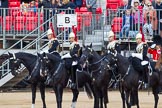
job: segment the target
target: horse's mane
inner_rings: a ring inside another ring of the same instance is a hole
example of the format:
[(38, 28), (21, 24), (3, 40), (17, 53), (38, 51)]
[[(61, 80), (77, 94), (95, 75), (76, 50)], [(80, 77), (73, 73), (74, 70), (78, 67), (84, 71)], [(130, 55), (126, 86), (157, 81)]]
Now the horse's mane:
[(51, 54), (47, 53), (47, 57), (51, 59), (52, 61), (56, 62), (60, 62), (62, 59), (53, 54)]
[[(122, 60), (122, 64), (129, 64), (130, 63), (128, 59), (129, 58), (121, 55), (122, 54), (117, 54), (118, 58), (119, 59)], [(122, 58), (123, 59), (121, 59), (121, 58)]]
[(157, 62), (156, 61), (155, 69), (159, 69), (161, 64), (162, 64), (162, 55), (161, 53)]
[(95, 51), (94, 50), (94, 54), (99, 57), (101, 56)]

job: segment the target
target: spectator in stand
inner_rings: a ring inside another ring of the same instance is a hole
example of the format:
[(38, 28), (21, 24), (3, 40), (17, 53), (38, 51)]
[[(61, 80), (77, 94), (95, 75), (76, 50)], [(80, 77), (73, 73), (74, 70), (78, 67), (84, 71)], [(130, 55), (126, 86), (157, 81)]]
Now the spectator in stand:
[(89, 12), (92, 12), (92, 30), (96, 29), (95, 28), (96, 17), (96, 13), (97, 3), (96, 5), (97, 1), (98, 0), (86, 0), (86, 6)]
[(140, 3), (140, 1), (138, 0), (131, 0), (131, 7), (134, 7), (134, 2), (136, 2)]
[[(156, 30), (158, 28), (156, 27), (157, 23), (156, 10), (154, 10), (154, 9), (151, 2), (148, 2), (147, 6), (149, 7), (144, 11), (144, 21), (143, 32), (146, 40), (147, 39), (151, 39), (153, 35), (153, 30)], [(149, 34), (149, 37), (146, 35)]]
[(143, 14), (142, 16), (143, 13), (142, 6), (139, 5), (139, 1), (138, 0), (134, 0), (134, 6), (132, 7), (132, 11), (134, 19), (134, 23), (133, 30), (138, 31), (141, 29), (139, 27), (143, 25)]
[(20, 6), (21, 12), (25, 15), (27, 12), (27, 8), (29, 8), (29, 5), (26, 3), (22, 2), (22, 4)]
[(123, 0), (124, 6), (119, 7), (118, 9), (117, 16), (120, 17), (121, 17), (126, 14), (125, 13), (126, 10), (131, 8), (130, 4), (129, 6), (128, 4), (128, 0)]
[[(161, 24), (160, 19), (162, 19), (162, 4), (161, 0), (157, 0), (155, 1), (156, 5), (155, 3), (155, 8), (156, 10), (158, 23), (157, 26), (158, 30), (157, 28), (157, 34), (161, 33), (160, 34), (161, 38), (162, 36), (162, 22)], [(160, 30), (160, 31), (159, 32), (159, 30)]]
[(37, 8), (35, 4), (35, 1), (31, 1), (30, 6), (31, 9), (29, 9), (35, 13), (37, 12)]
[(52, 8), (59, 8), (57, 7), (61, 6), (60, 0), (53, 0), (51, 1), (52, 5)]
[(150, 3), (150, 0), (143, 0), (142, 5), (143, 7), (143, 11), (148, 10), (148, 3)]
[(62, 5), (61, 9), (62, 8), (67, 9), (75, 9), (76, 7), (76, 5), (72, 2), (68, 0), (63, 0)]
[[(63, 4), (59, 6), (59, 8), (64, 9), (65, 9), (67, 15), (68, 14), (74, 14), (75, 13), (74, 10), (70, 10), (71, 9), (76, 9), (77, 7), (74, 3), (68, 0), (63, 0), (62, 3)], [(59, 13), (60, 13), (60, 12), (59, 11)], [(69, 10), (68, 10), (68, 9), (69, 9)]]
[[(51, 1), (49, 0), (40, 0), (38, 6), (38, 8), (42, 8), (43, 7), (44, 18), (44, 22), (50, 18), (50, 10), (52, 7)], [(45, 25), (44, 23), (44, 31), (47, 31), (49, 28), (49, 23), (48, 21)]]
[[(0, 0), (1, 3), (0, 8), (8, 8), (8, 4), (9, 4), (8, 0)], [(3, 16), (3, 11), (0, 11), (0, 16)], [(6, 15), (8, 15), (8, 10), (6, 10)]]
[(61, 5), (60, 0), (52, 0), (51, 4), (52, 3), (53, 14), (52, 15), (56, 14), (57, 12), (57, 7), (58, 9)]
[(120, 40), (123, 38), (123, 34), (125, 33), (125, 35), (128, 39), (128, 36), (129, 32), (131, 26), (132, 28), (133, 20), (133, 16), (131, 15), (131, 11), (132, 10), (128, 9), (127, 8), (126, 13), (123, 17), (122, 29), (121, 29), (119, 41)]
[(73, 0), (73, 1), (77, 7), (80, 7), (78, 8), (82, 7), (83, 1), (84, 0)]
[[(144, 7), (145, 3), (145, 2), (149, 1), (153, 1), (151, 0), (137, 0), (138, 1), (140, 6)], [(133, 8), (134, 4), (134, 1), (137, 1), (135, 0), (129, 0), (131, 1), (131, 5)], [(130, 3), (130, 2), (129, 1), (129, 3)]]

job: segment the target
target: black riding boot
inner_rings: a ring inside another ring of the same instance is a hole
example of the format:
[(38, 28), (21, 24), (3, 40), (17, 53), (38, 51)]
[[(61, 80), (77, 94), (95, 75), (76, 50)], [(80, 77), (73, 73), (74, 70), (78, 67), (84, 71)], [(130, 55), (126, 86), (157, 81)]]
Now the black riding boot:
[(77, 66), (72, 66), (71, 72), (71, 76), (72, 82), (71, 87), (72, 89), (76, 89), (77, 88), (76, 79), (76, 72)]
[(148, 86), (148, 79), (147, 75), (148, 69), (147, 70), (148, 67), (147, 66), (143, 66), (142, 77), (144, 84), (144, 86), (145, 90)]

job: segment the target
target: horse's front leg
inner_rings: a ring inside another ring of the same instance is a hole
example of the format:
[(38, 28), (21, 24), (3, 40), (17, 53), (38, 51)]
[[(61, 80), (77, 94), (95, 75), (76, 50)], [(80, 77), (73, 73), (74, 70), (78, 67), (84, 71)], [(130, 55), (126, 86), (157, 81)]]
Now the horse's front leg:
[(73, 93), (73, 97), (72, 101), (71, 108), (76, 108), (76, 104), (78, 97), (79, 93), (78, 89), (71, 89)]
[(35, 108), (35, 103), (36, 95), (36, 91), (37, 83), (33, 83), (31, 84), (32, 96), (32, 104), (31, 108)]
[(108, 97), (108, 93), (107, 88), (109, 86), (105, 86), (103, 90), (103, 94), (101, 95), (103, 95), (104, 103), (104, 108), (107, 108), (107, 103), (109, 103)]
[(119, 90), (121, 95), (123, 106), (123, 108), (125, 108), (125, 98), (124, 87), (120, 81), (119, 84)]
[(100, 95), (99, 102), (100, 108), (103, 108), (103, 96), (101, 92)]
[(55, 92), (56, 96), (57, 106), (57, 108), (62, 108), (62, 100), (63, 90), (63, 86), (60, 84), (57, 85), (53, 88)]
[(41, 82), (40, 85), (39, 89), (40, 89), (41, 98), (43, 103), (43, 108), (46, 108), (45, 97), (45, 86), (44, 82)]
[(127, 108), (131, 108), (131, 106), (129, 102), (130, 91), (128, 90), (124, 91), (126, 92), (126, 100)]
[(152, 88), (153, 93), (155, 102), (154, 107), (155, 108), (157, 108), (159, 98), (158, 94), (159, 92), (158, 87), (154, 87), (156, 88)]
[(130, 99), (130, 105), (132, 106), (137, 105), (137, 108), (139, 108), (139, 104), (138, 93), (138, 86), (136, 87), (137, 89), (133, 88), (135, 89), (132, 89)]
[(99, 92), (95, 86), (94, 89), (94, 108), (99, 108), (99, 100), (100, 96)]

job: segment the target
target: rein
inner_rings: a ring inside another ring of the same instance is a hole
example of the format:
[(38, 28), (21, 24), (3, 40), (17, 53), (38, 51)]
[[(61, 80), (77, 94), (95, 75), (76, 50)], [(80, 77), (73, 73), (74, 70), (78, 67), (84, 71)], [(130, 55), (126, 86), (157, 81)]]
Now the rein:
[(126, 73), (125, 74), (120, 80), (120, 81), (124, 81), (124, 79), (129, 73), (131, 66), (130, 64), (129, 66)]
[(88, 65), (90, 66), (95, 65), (99, 63), (104, 59), (105, 59), (105, 55), (104, 57), (99, 60), (99, 61), (89, 64)]
[[(16, 57), (15, 53), (13, 53), (13, 57), (12, 57), (8, 59), (13, 59), (17, 62), (19, 60), (20, 60), (22, 64), (24, 61)], [(18, 69), (17, 70), (18, 72), (16, 73), (20, 73), (22, 71), (20, 69), (22, 68), (20, 66), (22, 65), (20, 65)], [(33, 70), (37, 69), (36, 68), (36, 64), (39, 65), (36, 63)], [(29, 77), (31, 77), (31, 75), (33, 72), (32, 70), (32, 73), (30, 73)], [(33, 63), (32, 61), (30, 65), (29, 63), (29, 66), (33, 64)]]
[[(30, 75), (29, 76), (30, 79), (32, 75), (37, 68), (39, 64), (39, 62), (36, 62), (35, 67), (34, 65), (34, 70), (33, 68), (34, 72), (33, 70)], [(41, 75), (41, 72), (40, 73)]]
[(59, 65), (56, 70), (53, 74), (52, 77), (54, 77), (59, 71), (60, 70), (63, 63), (60, 62)]

